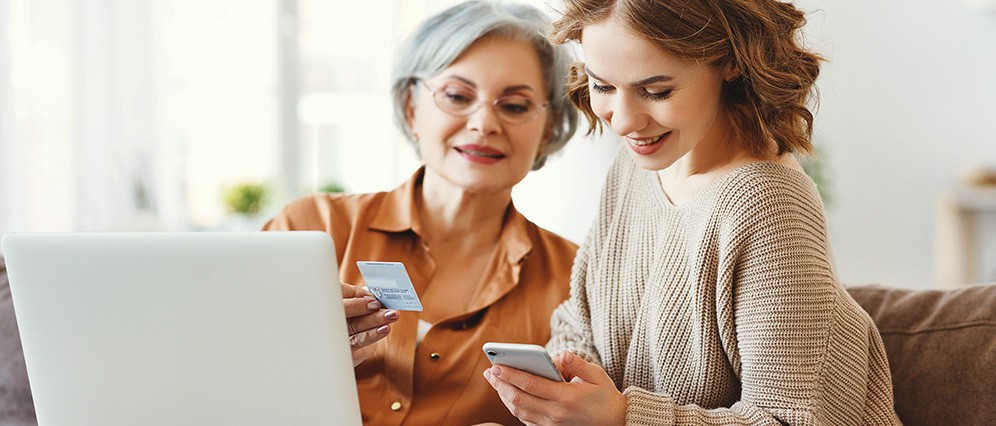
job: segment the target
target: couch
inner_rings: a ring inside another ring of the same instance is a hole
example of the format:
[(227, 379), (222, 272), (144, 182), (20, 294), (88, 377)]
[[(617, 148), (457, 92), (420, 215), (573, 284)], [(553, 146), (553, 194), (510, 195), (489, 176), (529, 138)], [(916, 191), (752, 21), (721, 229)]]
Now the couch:
[(996, 283), (946, 290), (914, 290), (865, 285), (848, 287), (849, 294), (871, 315), (882, 336), (892, 375), (896, 411), (905, 425), (996, 425)]
[[(880, 330), (888, 356), (894, 385), (895, 405), (901, 420), (908, 425), (996, 425), (996, 283), (948, 290), (912, 290), (869, 285), (849, 286), (848, 291), (871, 316)], [(0, 425), (35, 425), (34, 411), (13, 311), (4, 261), (0, 256)]]
[(28, 384), (19, 334), (17, 328), (10, 293), (4, 259), (0, 256), (0, 425), (11, 426), (32, 425), (36, 424), (34, 409)]

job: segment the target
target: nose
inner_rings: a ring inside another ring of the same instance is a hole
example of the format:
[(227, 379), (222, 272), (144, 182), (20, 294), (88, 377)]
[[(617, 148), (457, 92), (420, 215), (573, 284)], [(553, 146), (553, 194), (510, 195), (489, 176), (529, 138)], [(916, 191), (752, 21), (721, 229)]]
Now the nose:
[(467, 117), (467, 122), (466, 126), (468, 130), (475, 131), (485, 135), (497, 133), (501, 131), (501, 124), (492, 104), (482, 102), (476, 110)]
[(607, 114), (603, 117), (616, 134), (622, 136), (637, 133), (648, 125), (649, 119), (642, 103), (632, 97), (618, 92), (608, 104)]

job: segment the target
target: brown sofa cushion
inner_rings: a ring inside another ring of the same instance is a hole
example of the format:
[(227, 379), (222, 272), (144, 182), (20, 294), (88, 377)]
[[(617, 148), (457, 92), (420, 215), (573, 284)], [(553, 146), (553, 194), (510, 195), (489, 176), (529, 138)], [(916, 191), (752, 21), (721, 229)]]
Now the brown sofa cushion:
[(916, 290), (871, 286), (853, 286), (848, 288), (849, 293), (870, 315), (881, 333), (889, 361), (892, 375), (897, 413), (905, 425), (996, 425), (996, 283), (949, 290)]
[(13, 308), (4, 258), (0, 257), (0, 425), (36, 425), (34, 408), (27, 377), (21, 344)]

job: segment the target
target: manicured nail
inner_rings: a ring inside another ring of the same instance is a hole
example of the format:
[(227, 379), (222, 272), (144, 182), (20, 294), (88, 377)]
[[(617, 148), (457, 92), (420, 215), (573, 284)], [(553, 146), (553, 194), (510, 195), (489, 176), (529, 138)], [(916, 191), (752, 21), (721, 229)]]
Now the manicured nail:
[(389, 331), (389, 326), (385, 325), (380, 327), (375, 331), (380, 334), (387, 334)]
[(399, 315), (398, 311), (393, 310), (389, 310), (385, 312), (384, 317), (389, 320), (394, 320), (398, 319)]
[(497, 366), (494, 366), (490, 369), (492, 370), (492, 374), (496, 377), (500, 377), (502, 372), (501, 368)]
[(369, 302), (367, 306), (370, 311), (375, 311), (381, 308), (381, 304), (378, 300), (374, 300), (370, 302)]
[(489, 369), (485, 369), (487, 370), (484, 370), (483, 375), (486, 379), (490, 380), (491, 378), (491, 374)]

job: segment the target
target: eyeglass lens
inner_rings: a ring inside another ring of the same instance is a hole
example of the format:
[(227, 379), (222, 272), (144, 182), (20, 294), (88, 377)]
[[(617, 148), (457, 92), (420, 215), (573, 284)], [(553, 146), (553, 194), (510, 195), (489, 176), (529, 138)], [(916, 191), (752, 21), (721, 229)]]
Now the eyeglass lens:
[(490, 104), (499, 118), (510, 123), (521, 123), (533, 120), (539, 116), (542, 106), (527, 96), (515, 94), (503, 96), (489, 102), (485, 100), (478, 100), (476, 92), (469, 87), (457, 84), (449, 83), (439, 87), (434, 90), (426, 86), (431, 92), (436, 104), (445, 111), (458, 115), (468, 115), (474, 112), (483, 104)]

